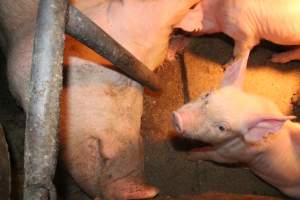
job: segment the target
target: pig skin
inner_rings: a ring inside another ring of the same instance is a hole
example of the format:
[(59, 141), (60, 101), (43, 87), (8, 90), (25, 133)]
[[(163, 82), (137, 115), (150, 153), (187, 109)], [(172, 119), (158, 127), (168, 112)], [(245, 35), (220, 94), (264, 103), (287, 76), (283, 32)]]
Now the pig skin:
[(244, 163), (257, 175), (280, 190), (285, 194), (291, 197), (300, 199), (300, 125), (289, 120), (296, 118), (293, 116), (284, 116), (277, 106), (270, 100), (261, 96), (250, 94), (242, 91), (242, 87), (248, 56), (239, 59), (226, 69), (222, 83), (222, 88), (202, 95), (196, 100), (185, 105), (173, 113), (173, 119), (176, 130), (186, 137), (188, 137), (212, 144), (212, 149), (195, 152), (191, 152), (189, 158), (193, 160), (205, 160), (223, 163)]
[[(60, 141), (61, 155), (65, 165), (77, 183), (91, 196), (114, 200), (151, 198), (157, 194), (158, 190), (154, 187), (145, 185), (143, 174), (143, 152), (142, 139), (139, 133), (142, 112), (143, 88), (140, 84), (113, 70), (111, 64), (98, 56), (93, 52), (67, 36), (66, 41), (64, 66), (64, 86), (61, 97)], [(184, 0), (170, 1), (166, 0), (144, 1), (135, 0), (107, 1), (100, 0), (78, 1), (73, 0), (73, 3), (95, 22), (152, 70), (162, 63), (167, 53), (169, 37), (172, 31), (173, 25), (179, 22), (194, 4), (200, 0)], [(3, 30), (1, 36), (6, 42), (0, 45), (7, 56), (9, 85), (12, 93), (26, 111), (27, 101), (27, 86), (29, 81), (34, 27), (37, 5), (37, 1), (18, 0), (13, 2), (9, 1), (1, 3), (0, 12), (1, 26)]]
[[(300, 1), (296, 0), (278, 0), (274, 1), (270, 0), (251, 0), (247, 1), (233, 0), (203, 0), (193, 9), (185, 17), (177, 26), (179, 28), (197, 35), (209, 34), (213, 33), (222, 32), (234, 39), (235, 44), (233, 54), (234, 57), (244, 56), (244, 54), (251, 50), (254, 46), (258, 44), (261, 39), (265, 39), (278, 44), (283, 45), (300, 45), (300, 26), (299, 22), (300, 14)], [(285, 52), (273, 55), (271, 61), (282, 63), (300, 59), (300, 47), (296, 46), (295, 49)]]

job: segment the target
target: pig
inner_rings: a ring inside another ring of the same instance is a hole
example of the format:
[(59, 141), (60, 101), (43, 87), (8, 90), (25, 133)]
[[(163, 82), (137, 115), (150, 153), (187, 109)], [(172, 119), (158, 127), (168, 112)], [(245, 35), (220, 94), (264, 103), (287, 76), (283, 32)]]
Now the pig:
[[(64, 59), (64, 85), (61, 96), (60, 128), (59, 132), (60, 146), (60, 154), (65, 166), (79, 186), (93, 198), (116, 200), (152, 198), (158, 193), (158, 189), (145, 183), (144, 174), (144, 161), (142, 139), (139, 133), (143, 106), (143, 86), (120, 73), (108, 62), (83, 45), (66, 35)], [(157, 68), (163, 61), (167, 53), (169, 37), (175, 24), (179, 22), (194, 4), (200, 0), (158, 0), (148, 1), (132, 0), (114, 1), (92, 0), (88, 1), (82, 0), (73, 0), (71, 2), (142, 62), (151, 70)], [(28, 99), (27, 89), (30, 76), (35, 20), (38, 0), (2, 0), (0, 7), (1, 46), (7, 60), (7, 70), (10, 90), (23, 108), (27, 111)]]
[(183, 106), (173, 113), (172, 117), (175, 128), (183, 137), (187, 137), (207, 143), (211, 145), (209, 148), (205, 148), (189, 153), (188, 158), (192, 160), (203, 160), (230, 164), (237, 163), (241, 163), (245, 165), (255, 174), (270, 184), (276, 187), (283, 193), (293, 198), (300, 198), (300, 124), (290, 120), (296, 118), (293, 116), (285, 116), (272, 101), (264, 97), (242, 91), (243, 76), (244, 75), (248, 57), (236, 61), (229, 69), (225, 71), (224, 78), (220, 89), (201, 95), (198, 99)]
[[(278, 0), (274, 1), (270, 0), (251, 0), (247, 1), (233, 0), (203, 0), (194, 7), (176, 27), (192, 33), (195, 35), (211, 34), (213, 33), (222, 32), (234, 39), (233, 57), (243, 57), (256, 45), (263, 39), (282, 45), (295, 45), (295, 48), (289, 51), (272, 55), (271, 61), (279, 63), (285, 63), (294, 60), (300, 60), (300, 24), (298, 20), (300, 17), (300, 1), (296, 0)], [(229, 67), (231, 62), (228, 62)]]

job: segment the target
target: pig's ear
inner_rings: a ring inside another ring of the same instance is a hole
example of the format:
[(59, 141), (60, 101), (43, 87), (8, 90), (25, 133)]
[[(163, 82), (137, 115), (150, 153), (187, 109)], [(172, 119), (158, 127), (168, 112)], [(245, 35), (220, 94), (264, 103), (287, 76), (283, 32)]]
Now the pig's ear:
[(183, 30), (188, 32), (192, 32), (196, 31), (197, 32), (201, 31), (203, 27), (202, 22), (203, 17), (203, 13), (201, 5), (201, 3), (199, 3), (195, 8), (191, 9), (190, 10), (181, 21), (174, 26), (174, 28), (179, 28)]
[(242, 55), (236, 58), (229, 64), (228, 65), (225, 71), (222, 82), (221, 87), (228, 86), (233, 86), (241, 88), (243, 84), (246, 71), (247, 67), (247, 63), (249, 56), (250, 51), (249, 51)]
[(268, 116), (264, 117), (260, 117), (254, 120), (250, 123), (249, 124), (245, 133), (243, 134), (245, 141), (249, 143), (253, 143), (258, 142), (264, 138), (279, 131), (287, 120), (293, 119), (296, 117), (294, 116), (280, 116), (276, 117), (272, 116)]

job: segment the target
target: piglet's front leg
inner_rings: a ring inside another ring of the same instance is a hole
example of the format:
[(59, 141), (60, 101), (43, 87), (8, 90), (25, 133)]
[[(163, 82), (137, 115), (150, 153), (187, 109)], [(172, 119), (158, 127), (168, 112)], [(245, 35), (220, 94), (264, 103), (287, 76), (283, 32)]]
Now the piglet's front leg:
[(231, 67), (231, 66), (236, 64), (237, 63), (241, 60), (243, 60), (247, 62), (247, 60), (249, 56), (251, 50), (253, 46), (252, 45), (250, 46), (246, 44), (248, 43), (243, 42), (235, 41), (235, 47), (234, 45), (233, 55), (222, 67), (224, 71)]

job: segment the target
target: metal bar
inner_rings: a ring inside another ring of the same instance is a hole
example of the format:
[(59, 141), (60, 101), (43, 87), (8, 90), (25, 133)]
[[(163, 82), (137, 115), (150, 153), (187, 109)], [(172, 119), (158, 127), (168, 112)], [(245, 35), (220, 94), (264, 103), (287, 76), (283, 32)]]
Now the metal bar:
[(117, 42), (113, 39), (99, 27), (87, 17), (74, 7), (70, 5), (68, 12), (69, 17), (66, 26), (66, 33), (73, 37), (87, 46), (105, 58), (118, 67), (126, 74), (130, 77), (153, 90), (160, 90), (160, 85), (157, 76), (142, 63), (138, 60), (129, 52)]
[(182, 88), (183, 96), (184, 100), (184, 104), (188, 103), (189, 101), (190, 103), (190, 93), (188, 85), (188, 77), (186, 63), (185, 65), (184, 53), (180, 54), (178, 54), (178, 58), (181, 70), (181, 74)]
[(25, 167), (24, 200), (56, 200), (56, 192), (52, 181), (54, 176), (57, 162), (57, 134), (59, 118), (59, 97), (62, 86), (62, 69), (65, 25), (65, 21), (67, 9), (67, 0), (40, 0), (38, 10), (36, 31), (34, 41), (32, 61), (31, 77), (29, 89), (29, 102), (26, 116), (25, 145), (25, 159), (24, 157)]

